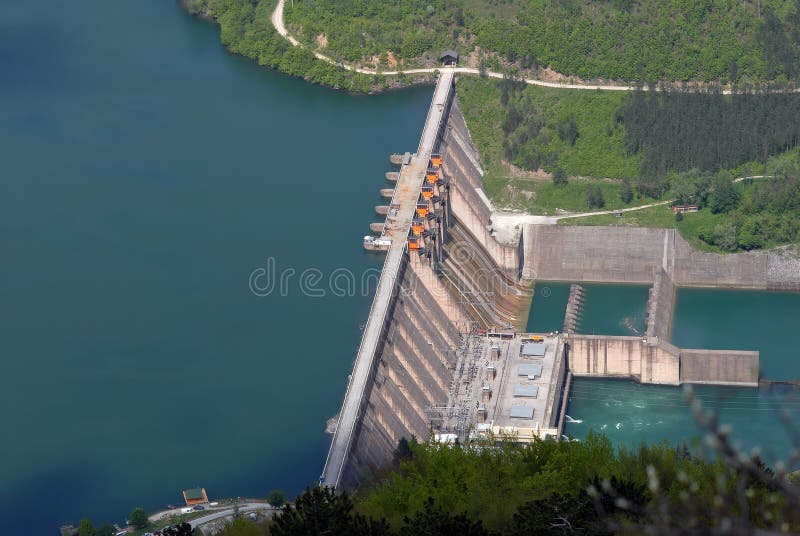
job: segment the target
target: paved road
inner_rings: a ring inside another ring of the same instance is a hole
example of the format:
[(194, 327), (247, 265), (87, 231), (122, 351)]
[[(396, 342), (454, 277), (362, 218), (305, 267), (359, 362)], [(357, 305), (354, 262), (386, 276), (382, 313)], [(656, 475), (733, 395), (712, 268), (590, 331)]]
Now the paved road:
[(674, 202), (674, 200), (663, 201), (629, 208), (590, 212), (558, 216), (552, 217), (557, 221), (563, 219), (580, 218), (617, 213), (618, 212), (623, 213), (646, 209), (652, 207), (666, 205)]
[(566, 219), (582, 218), (600, 215), (611, 214), (618, 212), (626, 213), (669, 204), (674, 202), (674, 200), (668, 200), (635, 207), (619, 209), (570, 214), (555, 216), (533, 215), (529, 214), (498, 211), (492, 213), (492, 224), (495, 229), (501, 229), (515, 226), (521, 224), (530, 224), (553, 225), (557, 224), (559, 220)]
[[(186, 507), (179, 507), (173, 509), (163, 510), (148, 516), (148, 520), (154, 523), (160, 521), (165, 518), (182, 515), (182, 509)], [(205, 511), (212, 515), (225, 511), (233, 511), (234, 505), (228, 504), (213, 506), (206, 504), (205, 506)], [(270, 505), (264, 502), (241, 502), (239, 505), (240, 509), (246, 508), (257, 509), (272, 508)]]
[(737, 178), (733, 180), (734, 183), (738, 183), (747, 180), (765, 179), (770, 178), (774, 178), (774, 176), (772, 175), (758, 175), (754, 176), (750, 176)]
[[(369, 75), (380, 74), (386, 75), (430, 73), (446, 70), (456, 73), (478, 75), (482, 74), (478, 69), (465, 67), (446, 68), (427, 68), (409, 69), (401, 71), (379, 71), (361, 68), (342, 62), (338, 62), (332, 58), (317, 51), (313, 51), (315, 57), (325, 62), (339, 66), (347, 70)], [(621, 91), (635, 91), (637, 86), (621, 85), (575, 84), (568, 84), (560, 82), (551, 82), (535, 79), (523, 79), (526, 84), (550, 88), (584, 90)], [(285, 0), (279, 0), (271, 18), (272, 23), (277, 32), (286, 39), (294, 46), (304, 46), (289, 33), (285, 25), (283, 15)], [(505, 74), (491, 71), (485, 71), (483, 75), (492, 78), (503, 79)], [(731, 94), (731, 90), (724, 90), (722, 94)], [(800, 92), (800, 88), (791, 90), (791, 92)], [(779, 93), (783, 90), (774, 90)]]
[[(227, 507), (220, 510), (216, 510), (209, 514), (195, 519), (189, 522), (192, 527), (194, 528), (225, 517), (233, 515), (235, 509), (231, 507)], [(239, 505), (239, 513), (247, 513), (262, 510), (268, 510), (271, 512), (279, 511), (269, 505), (264, 503), (245, 503)]]

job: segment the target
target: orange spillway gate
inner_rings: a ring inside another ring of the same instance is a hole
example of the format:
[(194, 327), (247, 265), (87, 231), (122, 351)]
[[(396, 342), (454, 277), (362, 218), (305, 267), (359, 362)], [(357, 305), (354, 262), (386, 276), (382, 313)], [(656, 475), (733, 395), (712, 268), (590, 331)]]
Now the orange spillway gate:
[(432, 165), (436, 167), (441, 167), (443, 160), (441, 154), (437, 153), (433, 153), (431, 156), (430, 160)]
[(437, 169), (429, 168), (428, 168), (426, 172), (426, 176), (425, 177), (427, 182), (432, 184), (436, 183), (439, 179), (439, 173)]
[(432, 198), (434, 194), (434, 190), (432, 186), (423, 186), (421, 192), (422, 197), (426, 199), (427, 200)]
[(427, 215), (429, 211), (429, 207), (427, 203), (417, 203), (416, 210), (417, 213), (419, 217), (423, 218)]
[(412, 223), (411, 229), (412, 233), (416, 236), (421, 236), (424, 230), (424, 222), (421, 220), (414, 220)]
[(419, 250), (421, 246), (421, 238), (412, 236), (408, 238), (408, 246), (410, 250)]

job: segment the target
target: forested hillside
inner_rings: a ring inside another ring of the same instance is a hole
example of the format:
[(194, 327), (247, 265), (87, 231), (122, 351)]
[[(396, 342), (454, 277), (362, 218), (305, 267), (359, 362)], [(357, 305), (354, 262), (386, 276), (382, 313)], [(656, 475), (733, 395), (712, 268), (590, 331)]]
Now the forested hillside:
[(181, 0), (184, 7), (191, 13), (216, 21), (220, 26), (220, 38), (223, 45), (232, 52), (253, 59), (263, 66), (278, 69), (291, 75), (303, 77), (311, 82), (355, 92), (367, 92), (374, 89), (386, 89), (387, 81), (384, 77), (359, 74), (317, 60), (308, 48), (294, 47), (275, 31), (270, 19), (271, 14), (277, 2), (273, 0)]
[[(231, 51), (310, 81), (361, 93), (390, 86), (385, 76), (358, 74), (315, 59), (310, 48), (327, 48), (326, 53), (350, 60), (367, 59), (386, 66), (427, 55), (448, 45), (469, 53), (476, 46), (503, 54), (481, 54), (482, 62), (536, 69), (545, 62), (581, 76), (648, 78), (756, 81), (735, 86), (736, 95), (723, 96), (716, 81), (699, 91), (690, 84), (665, 84), (660, 92), (623, 93), (539, 88), (516, 82), (513, 76), (499, 82), (469, 76), (460, 78), (458, 92), (467, 121), (487, 172), (484, 179), (487, 192), (498, 206), (524, 209), (539, 214), (633, 207), (668, 198), (699, 205), (702, 210), (682, 223), (671, 221), (694, 244), (717, 251), (747, 250), (800, 242), (800, 179), (796, 149), (800, 136), (800, 94), (776, 91), (776, 84), (800, 73), (800, 1), (764, 0), (758, 3), (711, 0), (701, 4), (674, 0), (591, 2), (580, 0), (435, 0), (424, 4), (411, 0), (389, 3), (356, 0), (297, 0), (287, 6), (289, 21), (299, 36), (308, 38), (310, 47), (293, 47), (274, 31), (270, 19), (276, 0), (182, 0), (188, 11), (218, 22), (222, 43)], [(645, 210), (635, 224), (664, 226), (665, 217)], [(726, 182), (745, 175), (762, 175), (754, 184)], [(563, 47), (548, 53), (543, 44), (562, 43)], [(657, 71), (640, 71), (644, 65)]]
[[(312, 488), (302, 494), (273, 521), (260, 527), (240, 519), (222, 534), (229, 536), (272, 535), (444, 535), (463, 536), (563, 534), (742, 534), (794, 532), (800, 529), (800, 506), (798, 490), (783, 474), (776, 475), (757, 458), (714, 459), (707, 461), (694, 457), (686, 447), (643, 446), (633, 451), (616, 451), (605, 437), (590, 436), (583, 442), (542, 441), (527, 445), (481, 443), (463, 447), (401, 441), (395, 456), (395, 464), (383, 473), (366, 479), (354, 495), (333, 493), (329, 488)], [(725, 445), (725, 435), (711, 435), (719, 443)]]
[[(664, 200), (698, 205), (702, 210), (676, 222), (666, 206), (618, 219), (599, 218), (588, 222), (665, 226), (675, 226), (696, 246), (723, 252), (757, 249), (800, 242), (800, 167), (797, 148), (800, 141), (800, 94), (779, 93), (762, 90), (724, 96), (717, 90), (695, 93), (679, 91), (618, 93), (557, 90), (525, 85), (511, 80), (497, 81), (467, 77), (458, 81), (458, 98), (486, 172), (484, 181), (487, 192), (499, 207), (521, 209), (538, 214), (557, 214), (559, 209), (580, 212), (601, 208), (618, 209)], [(759, 177), (734, 183), (734, 179), (755, 175)]]
[(475, 53), (472, 63), (482, 62), (492, 68), (514, 67), (534, 73), (545, 66), (561, 74), (588, 79), (609, 79), (631, 81), (684, 81), (755, 82), (796, 80), (800, 74), (800, 0), (708, 0), (704, 1), (670, 0), (401, 0), (397, 2), (379, 2), (363, 0), (296, 0), (286, 7), (286, 17), (292, 31), (313, 47), (325, 48), (327, 54), (346, 60), (393, 67), (395, 61), (406, 65), (430, 63), (443, 48), (455, 48), (464, 55)]

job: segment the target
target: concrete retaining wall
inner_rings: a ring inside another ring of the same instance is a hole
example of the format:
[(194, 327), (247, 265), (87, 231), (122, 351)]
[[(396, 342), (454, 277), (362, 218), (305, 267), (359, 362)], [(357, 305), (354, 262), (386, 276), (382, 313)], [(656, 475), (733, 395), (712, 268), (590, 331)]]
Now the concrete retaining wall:
[(759, 353), (750, 351), (714, 350), (706, 350), (684, 349), (681, 353), (681, 366), (680, 375), (682, 383), (705, 383), (758, 386), (759, 377)]
[(670, 339), (675, 302), (675, 297), (676, 291), (675, 286), (667, 274), (662, 270), (657, 272), (653, 287), (651, 288), (647, 307), (647, 326), (646, 333), (648, 337), (657, 337), (658, 339), (666, 341)]
[(543, 225), (527, 225), (524, 234), (523, 276), (541, 280), (628, 283), (652, 283), (655, 271), (663, 270), (677, 286), (718, 287), (800, 290), (800, 256), (789, 250), (773, 250), (723, 255), (696, 251), (674, 230), (627, 227), (590, 227)]
[(638, 337), (599, 336), (593, 335), (569, 335), (568, 340), (568, 368), (576, 376), (616, 377), (631, 378), (643, 383), (676, 385), (684, 383), (702, 383), (723, 385), (758, 386), (759, 352), (744, 351), (680, 349), (662, 340), (654, 342)]
[(568, 339), (568, 355), (569, 371), (576, 376), (625, 377), (633, 378), (645, 383), (678, 385), (680, 381), (679, 370), (679, 357), (677, 353), (673, 353), (668, 345), (648, 344), (639, 337), (570, 335)]
[(425, 409), (433, 404), (446, 402), (452, 373), (456, 363), (455, 349), (460, 345), (461, 335), (458, 324), (468, 325), (470, 317), (437, 278), (428, 264), (415, 254), (406, 258), (401, 269), (401, 279), (389, 319), (373, 381), (369, 385), (369, 392), (355, 440), (349, 455), (342, 482), (343, 487), (354, 487), (366, 473), (380, 469), (388, 464), (401, 437), (427, 439), (429, 431), (429, 419)]

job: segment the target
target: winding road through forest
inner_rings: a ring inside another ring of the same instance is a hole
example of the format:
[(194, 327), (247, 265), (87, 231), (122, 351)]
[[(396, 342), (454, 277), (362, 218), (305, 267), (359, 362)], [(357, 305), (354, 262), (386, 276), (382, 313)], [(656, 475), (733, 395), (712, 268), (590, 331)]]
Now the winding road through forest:
[[(503, 79), (506, 75), (502, 73), (487, 70), (481, 73), (479, 69), (464, 67), (418, 68), (399, 71), (387, 71), (361, 68), (350, 64), (338, 61), (318, 51), (312, 51), (315, 57), (320, 60), (340, 67), (346, 70), (371, 75), (379, 74), (384, 75), (413, 74), (432, 73), (446, 69), (456, 73), (485, 76), (490, 78)], [(571, 84), (559, 82), (548, 82), (543, 80), (526, 78), (522, 80), (527, 84), (543, 87), (559, 89), (588, 90), (615, 91), (635, 91), (638, 86), (623, 85)], [(285, 0), (279, 0), (271, 18), (272, 24), (277, 32), (294, 46), (305, 46), (293, 36), (289, 32), (285, 25), (284, 16)], [(800, 92), (800, 88), (786, 90), (772, 89), (776, 92)], [(721, 92), (727, 95), (734, 93), (727, 88)], [(690, 89), (690, 91), (699, 91), (699, 89)]]
[[(558, 216), (525, 215), (501, 212), (494, 215), (495, 225), (504, 226), (522, 223), (555, 224), (561, 219), (580, 218), (606, 214), (630, 212), (673, 203), (674, 199), (661, 202), (623, 209), (571, 214)], [(369, 75), (381, 74), (386, 75), (432, 73), (439, 71), (448, 70), (457, 73), (476, 75), (482, 75), (478, 69), (466, 67), (421, 68), (398, 71), (380, 71), (361, 68), (347, 63), (339, 62), (328, 56), (318, 51), (312, 51), (315, 57), (320, 60), (340, 67), (347, 70)], [(526, 84), (544, 87), (561, 89), (616, 91), (635, 91), (637, 86), (616, 85), (570, 84), (551, 82), (535, 79), (523, 79)], [(302, 43), (289, 33), (284, 20), (284, 12), (285, 0), (278, 0), (277, 5), (271, 16), (271, 21), (276, 31), (293, 46), (305, 47)], [(483, 75), (492, 78), (503, 79), (505, 74), (491, 71), (484, 71)], [(733, 180), (738, 182), (748, 179), (756, 179), (767, 178), (767, 176), (754, 176)], [(731, 90), (724, 90), (722, 94), (731, 94)], [(800, 88), (790, 91), (798, 92)]]
[[(385, 75), (412, 74), (432, 73), (446, 69), (458, 73), (477, 75), (481, 74), (478, 69), (466, 67), (420, 68), (397, 71), (382, 71), (360, 68), (347, 63), (339, 62), (328, 56), (317, 51), (313, 51), (314, 56), (318, 59), (345, 69), (363, 74), (374, 75), (378, 74)], [(531, 79), (523, 79), (527, 84), (553, 88), (591, 90), (620, 91), (634, 91), (636, 86), (576, 84), (568, 84)], [(288, 31), (285, 25), (283, 13), (286, 0), (279, 0), (271, 18), (272, 23), (277, 32), (294, 46), (305, 46), (294, 37)], [(484, 75), (491, 78), (503, 79), (505, 74), (491, 71), (485, 71)]]

